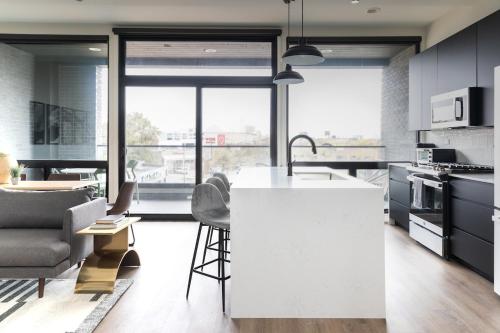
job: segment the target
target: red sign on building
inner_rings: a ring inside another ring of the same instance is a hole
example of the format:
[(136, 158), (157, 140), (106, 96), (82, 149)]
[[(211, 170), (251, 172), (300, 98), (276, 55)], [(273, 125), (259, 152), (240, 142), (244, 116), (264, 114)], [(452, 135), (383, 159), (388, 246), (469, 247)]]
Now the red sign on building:
[(220, 147), (221, 146), (225, 145), (225, 135), (223, 134), (219, 134), (217, 137), (217, 143)]

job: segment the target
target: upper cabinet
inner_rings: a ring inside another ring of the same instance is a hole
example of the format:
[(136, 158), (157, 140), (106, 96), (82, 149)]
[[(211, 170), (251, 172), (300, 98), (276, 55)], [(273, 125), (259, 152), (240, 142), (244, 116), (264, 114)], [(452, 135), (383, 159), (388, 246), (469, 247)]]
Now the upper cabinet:
[(409, 130), (430, 130), (431, 124), (431, 107), (430, 100), (431, 96), (435, 95), (437, 91), (437, 47), (432, 47), (416, 55), (410, 59), (409, 70)]
[(477, 62), (476, 55), (477, 25), (473, 25), (448, 38), (437, 45), (437, 76), (438, 80), (437, 87), (437, 93), (439, 94), (469, 87), (476, 87), (477, 83), (477, 77), (476, 66)]
[(470, 87), (479, 87), (482, 93), (479, 105), (470, 111), (474, 120), (474, 126), (493, 126), (494, 114), (494, 68), (500, 65), (500, 10), (459, 32), (421, 53), (414, 56), (410, 62), (409, 87), (409, 125), (410, 130), (429, 130), (431, 123), (431, 111), (430, 100), (432, 96)]
[(480, 21), (477, 25), (477, 79), (478, 87), (482, 87), (482, 96), (483, 108), (478, 121), (485, 126), (493, 126), (494, 102), (494, 68), (500, 65), (500, 11), (491, 15)]

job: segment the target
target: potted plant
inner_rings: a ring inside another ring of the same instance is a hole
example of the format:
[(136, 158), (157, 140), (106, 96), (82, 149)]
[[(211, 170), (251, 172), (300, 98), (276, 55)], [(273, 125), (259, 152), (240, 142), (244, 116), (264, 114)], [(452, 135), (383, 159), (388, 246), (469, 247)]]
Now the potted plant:
[(24, 169), (24, 166), (22, 165), (18, 165), (20, 166), (11, 167), (10, 172), (11, 178), (11, 182), (13, 185), (17, 185), (19, 183), (20, 177), (21, 174)]
[(10, 168), (13, 167), (17, 166), (17, 161), (14, 160), (10, 155), (6, 153), (0, 152), (0, 184), (8, 184), (10, 181)]

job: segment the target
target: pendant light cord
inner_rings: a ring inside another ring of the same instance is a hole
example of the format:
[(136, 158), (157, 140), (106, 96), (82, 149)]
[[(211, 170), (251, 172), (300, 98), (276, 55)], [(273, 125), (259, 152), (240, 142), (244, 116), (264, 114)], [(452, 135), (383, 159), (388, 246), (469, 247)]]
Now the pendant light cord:
[(288, 24), (287, 33), (289, 37), (291, 35), (290, 30), (290, 2), (288, 2)]
[(301, 0), (302, 8), (302, 14), (301, 25), (301, 29), (302, 39), (304, 39), (304, 0)]

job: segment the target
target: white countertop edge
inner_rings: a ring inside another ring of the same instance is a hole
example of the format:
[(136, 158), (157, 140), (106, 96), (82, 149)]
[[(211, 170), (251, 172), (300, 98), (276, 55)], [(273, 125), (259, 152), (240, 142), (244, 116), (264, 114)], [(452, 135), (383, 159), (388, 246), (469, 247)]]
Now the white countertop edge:
[(286, 176), (286, 167), (246, 167), (241, 169), (240, 173), (236, 176), (231, 188), (231, 190), (252, 189), (373, 189), (380, 190), (381, 188), (365, 181), (340, 172), (337, 170), (325, 167), (297, 167), (292, 170), (296, 171), (310, 173), (316, 173), (320, 174), (325, 173), (337, 175), (345, 179), (341, 180), (302, 180), (299, 176), (295, 175), (291, 177)]

